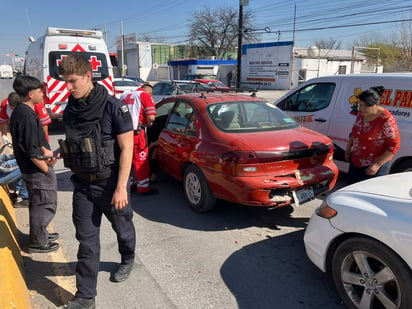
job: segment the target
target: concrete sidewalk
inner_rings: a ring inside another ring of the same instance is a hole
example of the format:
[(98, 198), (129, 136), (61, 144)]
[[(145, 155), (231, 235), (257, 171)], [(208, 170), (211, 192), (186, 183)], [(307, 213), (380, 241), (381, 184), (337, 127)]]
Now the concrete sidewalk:
[(256, 93), (257, 97), (258, 97), (262, 98), (272, 103), (274, 102), (285, 94), (289, 92), (289, 90), (260, 90)]

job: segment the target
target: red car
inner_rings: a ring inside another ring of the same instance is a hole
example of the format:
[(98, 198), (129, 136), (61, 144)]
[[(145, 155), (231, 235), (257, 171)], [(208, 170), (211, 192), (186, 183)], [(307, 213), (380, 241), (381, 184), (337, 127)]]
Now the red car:
[(222, 82), (218, 80), (208, 79), (194, 79), (194, 81), (198, 81), (199, 82), (207, 85), (211, 88), (215, 90), (229, 90), (231, 89)]
[(276, 207), (303, 203), (333, 188), (339, 172), (333, 161), (333, 145), (329, 138), (301, 126), (274, 105), (254, 96), (232, 94), (202, 93), (194, 93), (173, 96), (163, 100), (156, 105), (157, 115), (153, 130), (159, 129), (157, 156), (162, 170), (177, 179), (183, 181), (184, 192), (189, 205), (198, 212), (204, 212), (213, 208), (217, 198), (245, 205)]

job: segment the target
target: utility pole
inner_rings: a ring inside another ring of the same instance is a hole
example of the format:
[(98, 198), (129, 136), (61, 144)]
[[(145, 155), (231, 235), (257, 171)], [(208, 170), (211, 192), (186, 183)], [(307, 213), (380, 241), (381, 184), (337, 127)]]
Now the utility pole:
[(125, 76), (126, 70), (125, 64), (124, 49), (124, 34), (123, 27), (123, 23), (122, 21), (120, 25), (121, 27), (121, 62), (122, 66), (121, 71), (121, 76)]
[(243, 29), (243, 6), (247, 6), (249, 1), (250, 0), (239, 0), (239, 14), (238, 35), (238, 43), (237, 64), (237, 71), (236, 88), (240, 88), (241, 74), (241, 65), (242, 49)]
[[(293, 29), (292, 49), (291, 66), (291, 82), (289, 88), (289, 89), (294, 87), (294, 82), (295, 74), (294, 69), (295, 71), (295, 57), (294, 53), (295, 47), (295, 39), (296, 21), (296, 4), (295, 4), (294, 8), (294, 12)], [(299, 74), (298, 75), (299, 77)]]
[(355, 46), (353, 46), (352, 49), (351, 58), (351, 62), (350, 73), (353, 74), (354, 72), (355, 56)]
[(106, 45), (110, 45), (108, 43), (107, 30), (106, 23), (104, 26), (104, 36)]

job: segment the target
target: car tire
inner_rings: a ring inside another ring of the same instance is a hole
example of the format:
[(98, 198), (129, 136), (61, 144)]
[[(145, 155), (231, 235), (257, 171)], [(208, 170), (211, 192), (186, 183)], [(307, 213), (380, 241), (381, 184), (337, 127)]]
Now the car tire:
[(183, 183), (185, 196), (191, 208), (200, 213), (209, 211), (215, 207), (216, 200), (203, 174), (199, 168), (193, 165), (189, 165), (186, 169), (184, 175), (184, 179)]
[(383, 244), (369, 238), (357, 237), (345, 241), (338, 246), (333, 256), (332, 265), (332, 273), (334, 282), (337, 290), (340, 296), (348, 308), (412, 308), (412, 278), (410, 269), (397, 254)]

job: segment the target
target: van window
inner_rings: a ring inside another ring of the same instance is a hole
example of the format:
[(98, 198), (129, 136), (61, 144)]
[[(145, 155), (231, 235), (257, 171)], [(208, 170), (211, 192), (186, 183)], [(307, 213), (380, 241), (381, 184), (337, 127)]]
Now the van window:
[(330, 103), (335, 87), (335, 83), (321, 83), (317, 84), (312, 84), (305, 87), (294, 93), (290, 96), (281, 101), (277, 106), (283, 110), (288, 111), (312, 112), (326, 108)]
[[(109, 76), (109, 72), (107, 60), (105, 53), (97, 53), (85, 52), (84, 54), (89, 61), (92, 65), (92, 71), (94, 81), (99, 81), (105, 79)], [(49, 72), (50, 76), (58, 80), (62, 80), (62, 76), (59, 76), (58, 70), (58, 66), (63, 58), (69, 54), (66, 52), (57, 51), (49, 53)]]

